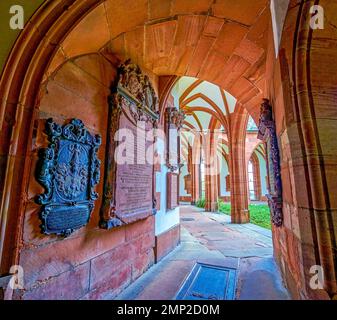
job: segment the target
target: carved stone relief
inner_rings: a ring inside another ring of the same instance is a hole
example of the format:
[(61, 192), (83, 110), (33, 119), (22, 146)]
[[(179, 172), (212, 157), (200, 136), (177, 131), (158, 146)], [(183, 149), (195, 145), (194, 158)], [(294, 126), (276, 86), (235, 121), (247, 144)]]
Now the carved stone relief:
[(50, 143), (48, 148), (39, 149), (39, 159), (36, 170), (36, 177), (38, 182), (45, 188), (45, 192), (36, 198), (36, 202), (43, 206), (40, 215), (42, 222), (41, 228), (43, 233), (67, 236), (77, 229), (87, 224), (94, 206), (94, 201), (98, 198), (98, 194), (94, 190), (100, 179), (100, 162), (97, 158), (97, 152), (101, 142), (101, 137), (98, 135), (92, 136), (87, 130), (81, 120), (77, 119), (70, 120), (70, 123), (63, 126), (56, 124), (52, 119), (48, 119), (46, 123), (46, 132)]
[(270, 104), (268, 99), (264, 99), (261, 105), (259, 125), (258, 139), (263, 140), (266, 145), (267, 160), (268, 178), (268, 185), (269, 193), (267, 196), (272, 218), (273, 224), (278, 227), (283, 224), (282, 201), (282, 187), (279, 152), (276, 130), (275, 124), (272, 113), (272, 107)]

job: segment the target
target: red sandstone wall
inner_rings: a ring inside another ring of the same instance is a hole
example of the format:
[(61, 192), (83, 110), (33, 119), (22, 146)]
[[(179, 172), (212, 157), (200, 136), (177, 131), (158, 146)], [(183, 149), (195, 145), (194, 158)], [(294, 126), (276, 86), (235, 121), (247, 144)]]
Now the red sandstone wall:
[[(318, 258), (317, 233), (328, 235), (332, 229), (316, 229), (315, 214), (323, 218), (327, 209), (319, 194), (331, 195), (333, 199), (332, 208), (336, 208), (336, 170), (332, 169), (337, 149), (335, 140), (331, 139), (336, 128), (336, 106), (332, 98), (337, 94), (331, 83), (335, 86), (337, 82), (336, 73), (336, 33), (333, 26), (325, 21), (325, 30), (314, 30), (311, 44), (309, 72), (310, 72), (313, 98), (312, 104), (315, 112), (317, 128), (316, 136), (311, 135), (308, 129), (304, 134), (302, 142), (300, 137), (302, 128), (299, 124), (299, 117), (303, 118), (302, 112), (307, 108), (306, 99), (300, 100), (297, 108), (294, 102), (294, 86), (298, 84), (303, 75), (298, 73), (296, 79), (293, 78), (295, 68), (305, 68), (305, 63), (301, 66), (293, 64), (294, 59), (293, 44), (299, 7), (298, 1), (292, 0), (285, 25), (279, 57), (276, 61), (273, 46), (269, 46), (267, 62), (267, 78), (268, 90), (274, 109), (281, 159), (281, 170), (283, 190), (283, 203), (284, 225), (280, 228), (273, 228), (274, 252), (282, 271), (284, 279), (294, 298), (299, 299), (324, 299), (329, 298), (325, 290), (311, 290), (309, 285), (311, 276), (309, 267), (323, 263)], [(317, 155), (326, 161), (326, 173), (329, 181), (325, 187), (321, 185), (320, 179), (314, 179), (315, 173), (322, 170), (322, 164), (315, 159)], [(319, 1), (325, 10), (326, 17), (330, 22), (334, 19), (337, 7), (332, 1)], [(329, 241), (323, 237), (325, 245), (325, 259), (329, 259)], [(317, 138), (324, 147), (323, 151), (316, 148)], [(333, 273), (326, 270), (325, 275), (327, 282)], [(307, 95), (305, 84), (300, 83), (303, 87), (300, 94)], [(306, 122), (311, 122), (312, 114), (306, 113)], [(306, 143), (311, 147), (307, 152), (303, 147)], [(270, 30), (269, 43), (273, 43), (272, 34)], [(305, 33), (300, 33), (300, 39), (305, 39)], [(305, 163), (310, 158), (309, 169)], [(311, 177), (305, 176), (309, 170)], [(308, 125), (302, 121), (302, 126)], [(328, 211), (329, 216), (334, 213)], [(313, 4), (307, 1), (307, 5)]]
[(157, 236), (156, 235), (155, 257), (156, 263), (166, 256), (169, 253), (176, 247), (179, 245), (180, 241), (180, 224), (173, 227), (161, 234)]
[[(274, 255), (279, 263), (285, 282), (293, 297), (299, 300), (300, 296), (299, 290), (301, 274), (301, 270), (303, 263), (300, 253), (300, 244), (298, 224), (297, 206), (295, 196), (292, 190), (292, 185), (294, 177), (294, 173), (290, 161), (291, 157), (289, 147), (289, 140), (287, 144), (285, 138), (287, 134), (285, 118), (285, 108), (291, 107), (286, 103), (292, 103), (289, 96), (291, 91), (283, 92), (283, 80), (281, 76), (280, 60), (275, 60), (275, 54), (274, 47), (270, 44), (267, 61), (267, 65), (268, 75), (271, 79), (269, 92), (273, 106), (277, 132), (279, 140), (283, 194), (283, 207), (284, 223), (281, 228), (273, 228)], [(292, 39), (295, 29), (296, 23), (297, 7), (288, 14), (285, 26), (283, 38), (288, 37), (286, 43), (289, 47), (279, 53), (284, 62), (291, 63), (291, 49)], [(289, 70), (283, 70), (285, 76), (290, 77), (291, 67), (292, 66), (288, 65)], [(270, 29), (269, 39), (269, 43), (273, 43), (272, 32)], [(286, 51), (288, 56), (283, 56)]]
[(27, 205), (23, 225), (23, 233), (22, 246), (20, 254), (20, 264), (24, 269), (26, 290), (23, 294), (22, 299), (97, 299), (112, 298), (138, 277), (154, 263), (154, 248), (155, 244), (154, 227), (154, 217), (123, 227), (108, 231), (98, 228), (101, 197), (97, 201), (89, 225), (75, 232), (68, 239), (61, 239), (55, 236), (48, 236), (40, 234), (39, 206), (34, 203), (34, 197), (44, 191), (34, 178), (34, 173), (38, 149), (47, 145), (46, 137), (43, 133), (44, 127), (44, 119), (51, 117), (59, 123), (74, 117), (80, 118), (92, 133), (98, 133), (104, 138), (98, 156), (102, 163), (101, 170), (101, 180), (96, 189), (101, 196), (103, 191), (103, 182), (105, 143), (105, 136), (107, 125), (107, 97), (109, 93), (109, 87), (116, 74), (116, 70), (108, 60), (99, 54), (93, 54), (80, 57), (66, 63), (54, 74), (49, 77), (42, 87), (40, 101), (35, 123), (36, 131), (34, 137), (30, 156), (33, 160), (30, 180), (27, 192)]

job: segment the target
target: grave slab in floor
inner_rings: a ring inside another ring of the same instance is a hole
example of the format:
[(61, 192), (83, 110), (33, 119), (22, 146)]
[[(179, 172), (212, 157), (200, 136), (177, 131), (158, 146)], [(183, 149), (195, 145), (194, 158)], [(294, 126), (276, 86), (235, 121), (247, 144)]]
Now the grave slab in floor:
[(176, 296), (176, 300), (233, 300), (235, 297), (236, 275), (236, 269), (226, 268), (214, 265), (210, 265), (201, 263), (196, 263), (180, 289)]
[[(231, 224), (228, 218), (216, 213), (209, 213), (192, 206), (182, 206), (180, 210), (181, 220), (181, 245), (174, 250), (121, 293), (116, 299), (137, 300), (171, 300), (175, 298), (187, 279), (193, 268), (197, 263), (217, 266), (237, 270), (237, 283), (235, 293), (235, 299), (282, 300), (290, 299), (289, 295), (281, 280), (280, 273), (274, 261), (270, 231), (251, 224), (247, 224), (243, 226)], [(194, 221), (184, 221), (183, 217), (194, 218)]]

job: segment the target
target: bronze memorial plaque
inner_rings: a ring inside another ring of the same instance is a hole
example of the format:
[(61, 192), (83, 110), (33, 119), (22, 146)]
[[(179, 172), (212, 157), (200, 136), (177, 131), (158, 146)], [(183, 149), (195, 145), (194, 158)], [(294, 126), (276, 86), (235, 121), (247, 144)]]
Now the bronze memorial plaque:
[(158, 100), (148, 77), (142, 73), (138, 66), (127, 60), (119, 69), (117, 83), (112, 86), (112, 91), (109, 100), (109, 124), (108, 128), (103, 204), (101, 211), (100, 228), (109, 229), (144, 219), (156, 213), (156, 205), (154, 185), (154, 167), (153, 163), (154, 157), (155, 131), (159, 117), (158, 106)]

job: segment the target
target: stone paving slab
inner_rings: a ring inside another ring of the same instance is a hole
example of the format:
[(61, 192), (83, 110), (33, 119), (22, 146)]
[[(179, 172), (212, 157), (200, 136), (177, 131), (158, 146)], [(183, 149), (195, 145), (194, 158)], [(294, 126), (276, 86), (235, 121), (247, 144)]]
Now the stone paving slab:
[(245, 259), (240, 259), (239, 278), (237, 285), (237, 300), (288, 300), (290, 299), (289, 295), (282, 282), (278, 268), (273, 258), (258, 258)]
[(289, 299), (287, 291), (284, 287), (277, 267), (272, 256), (273, 250), (270, 230), (264, 230), (251, 224), (237, 225), (230, 224), (230, 217), (218, 214), (206, 213), (199, 209), (191, 206), (182, 206), (181, 211), (181, 217), (192, 217), (195, 221), (181, 221), (181, 244), (161, 261), (149, 270), (119, 295), (117, 300), (132, 300), (136, 299), (153, 300), (172, 300), (196, 263), (202, 263), (237, 269), (238, 277), (236, 299)]

